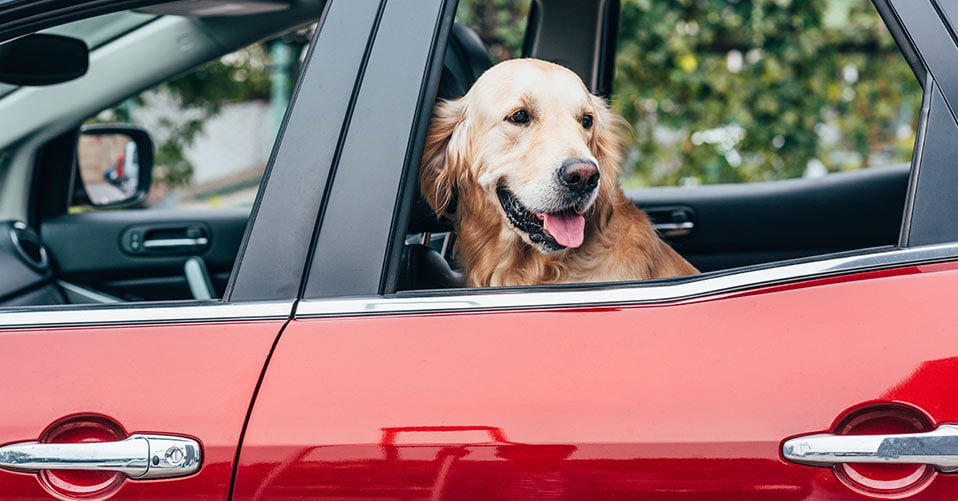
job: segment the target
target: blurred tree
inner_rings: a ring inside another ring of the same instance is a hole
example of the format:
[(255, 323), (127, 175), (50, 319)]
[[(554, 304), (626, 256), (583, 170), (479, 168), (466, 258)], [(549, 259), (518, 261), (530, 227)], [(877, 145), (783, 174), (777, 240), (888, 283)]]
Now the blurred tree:
[[(774, 180), (895, 162), (907, 162), (910, 158), (921, 94), (919, 85), (871, 3), (865, 0), (679, 0), (668, 2), (645, 0), (622, 0), (612, 107), (635, 127), (634, 143), (627, 160), (625, 184), (638, 186)], [(461, 0), (458, 20), (477, 30), (497, 60), (519, 56), (528, 0)]]
[[(184, 153), (203, 132), (206, 121), (220, 113), (224, 105), (254, 100), (270, 100), (270, 83), (269, 66), (271, 62), (266, 43), (250, 46), (222, 57), (178, 78), (165, 82), (154, 88), (122, 103), (102, 117), (98, 116), (89, 122), (106, 121), (133, 122), (132, 111), (138, 108), (156, 107), (155, 99), (172, 100), (176, 112), (158, 119), (159, 129), (150, 131), (157, 143), (155, 160), (154, 185), (161, 190), (187, 186), (192, 182), (194, 168)], [(299, 39), (297, 45), (301, 48), (305, 42)]]
[(909, 160), (914, 120), (922, 91), (873, 7), (864, 0), (732, 0), (684, 0), (669, 3), (646, 0), (624, 0), (621, 16), (614, 105), (636, 128), (635, 151), (627, 168), (635, 184), (676, 184), (685, 179), (708, 183), (758, 181), (802, 176), (811, 165), (831, 171), (866, 167), (874, 164)]
[(155, 90), (171, 96), (176, 100), (181, 112), (174, 116), (162, 118), (161, 123), (165, 129), (156, 150), (156, 173), (153, 178), (160, 186), (169, 189), (190, 185), (193, 177), (194, 167), (185, 155), (186, 150), (203, 131), (205, 122), (220, 113), (224, 105), (253, 100), (268, 101), (270, 93), (270, 80), (268, 71), (269, 53), (263, 44), (257, 44), (227, 55), (179, 78), (163, 83)]

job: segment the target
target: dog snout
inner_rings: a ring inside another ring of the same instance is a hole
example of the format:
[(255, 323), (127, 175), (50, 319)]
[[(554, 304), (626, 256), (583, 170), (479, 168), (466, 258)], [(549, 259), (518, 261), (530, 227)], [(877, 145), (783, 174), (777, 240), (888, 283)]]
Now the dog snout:
[(572, 192), (578, 194), (585, 194), (595, 189), (598, 183), (600, 177), (598, 167), (593, 161), (580, 158), (571, 158), (564, 161), (558, 172), (558, 176), (561, 183)]

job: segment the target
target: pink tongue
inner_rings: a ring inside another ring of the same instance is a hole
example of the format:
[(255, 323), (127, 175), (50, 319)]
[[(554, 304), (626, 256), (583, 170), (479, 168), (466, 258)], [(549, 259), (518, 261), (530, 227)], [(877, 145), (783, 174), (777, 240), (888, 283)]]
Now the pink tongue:
[(585, 221), (582, 215), (571, 213), (565, 213), (561, 214), (540, 214), (539, 216), (543, 219), (546, 230), (560, 245), (570, 248), (578, 248), (583, 242)]

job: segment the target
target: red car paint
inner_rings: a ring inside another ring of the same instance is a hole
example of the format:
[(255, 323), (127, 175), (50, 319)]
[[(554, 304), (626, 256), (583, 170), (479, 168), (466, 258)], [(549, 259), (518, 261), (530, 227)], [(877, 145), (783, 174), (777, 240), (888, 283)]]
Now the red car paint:
[[(899, 403), (929, 417), (933, 425), (958, 421), (958, 402), (945, 382), (958, 379), (958, 330), (951, 316), (958, 277), (953, 265), (935, 265), (897, 273), (862, 274), (806, 288), (801, 284), (726, 298), (658, 306), (314, 319), (295, 320), (286, 328), (271, 360), (245, 434), (235, 489), (236, 498), (554, 499), (611, 498), (670, 499), (868, 499), (842, 483), (832, 469), (791, 464), (780, 457), (781, 442), (792, 436), (832, 430), (847, 412)], [(955, 499), (958, 476), (934, 473), (920, 499)]]
[[(4, 384), (0, 385), (0, 445), (38, 439), (49, 425), (79, 416), (94, 415), (114, 421), (130, 433), (152, 432), (196, 437), (201, 441), (205, 455), (201, 471), (192, 477), (159, 481), (123, 481), (112, 499), (226, 498), (242, 426), (268, 353), (284, 321), (199, 323), (195, 324), (22, 330), (0, 332), (5, 350), (0, 353), (0, 370)], [(18, 473), (0, 470), (0, 498), (50, 499), (35, 474)]]

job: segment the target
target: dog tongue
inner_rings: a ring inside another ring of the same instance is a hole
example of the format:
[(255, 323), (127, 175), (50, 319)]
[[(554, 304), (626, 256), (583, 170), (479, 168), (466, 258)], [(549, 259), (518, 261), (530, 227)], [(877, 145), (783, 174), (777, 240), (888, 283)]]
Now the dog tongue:
[(570, 213), (552, 214), (541, 214), (540, 216), (543, 220), (546, 231), (555, 239), (557, 243), (565, 247), (572, 248), (578, 248), (583, 242), (585, 221), (582, 215), (569, 212)]

